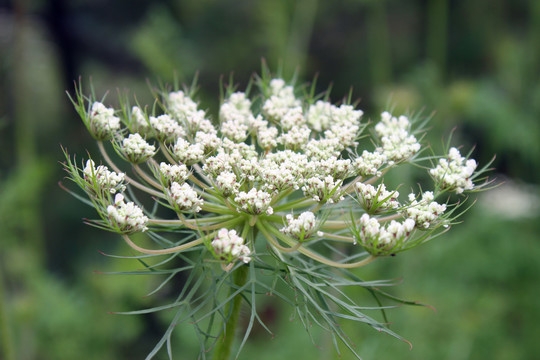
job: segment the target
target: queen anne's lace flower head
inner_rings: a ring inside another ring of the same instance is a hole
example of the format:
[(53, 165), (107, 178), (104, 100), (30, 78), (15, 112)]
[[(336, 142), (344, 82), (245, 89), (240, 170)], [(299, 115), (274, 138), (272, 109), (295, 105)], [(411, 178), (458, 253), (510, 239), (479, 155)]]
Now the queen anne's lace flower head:
[(301, 242), (307, 240), (317, 231), (318, 227), (318, 223), (316, 217), (311, 211), (307, 211), (302, 213), (295, 219), (293, 215), (291, 214), (286, 215), (286, 219), (287, 225), (280, 230), (285, 234), (292, 237)]
[(357, 174), (364, 177), (371, 176), (381, 176), (382, 172), (379, 170), (386, 161), (386, 157), (384, 154), (377, 151), (371, 152), (364, 150), (362, 153), (362, 155), (355, 159), (354, 166)]
[(314, 176), (306, 180), (304, 185), (301, 189), (307, 196), (311, 196), (313, 200), (322, 203), (327, 202), (331, 204), (340, 201), (344, 200), (344, 196), (340, 192), (340, 186), (342, 182), (341, 180), (335, 180), (332, 176), (328, 175), (328, 176), (322, 178), (318, 176)]
[(283, 144), (285, 148), (294, 150), (298, 150), (301, 148), (308, 142), (311, 131), (305, 124), (301, 126), (293, 126), (289, 131), (284, 133), (277, 139), (278, 143)]
[(199, 212), (202, 208), (204, 201), (198, 197), (197, 193), (189, 184), (185, 183), (181, 185), (175, 182), (174, 181), (168, 191), (169, 198), (174, 208), (182, 212), (188, 211)]
[(157, 117), (150, 116), (149, 120), (150, 124), (155, 133), (156, 138), (163, 142), (174, 142), (177, 138), (186, 136), (185, 130), (179, 125), (177, 121), (172, 119), (169, 115), (165, 114)]
[(405, 116), (401, 116), (398, 118), (394, 117), (388, 112), (383, 112), (381, 115), (381, 121), (375, 126), (375, 130), (378, 136), (380, 137), (382, 146), (377, 151), (385, 155), (389, 162), (396, 163), (407, 160), (408, 159), (420, 150), (420, 145), (414, 136), (409, 133), (410, 125), (409, 119)]
[(386, 186), (383, 184), (378, 185), (376, 188), (369, 184), (365, 184), (361, 182), (357, 182), (356, 188), (360, 202), (365, 210), (370, 214), (377, 213), (384, 213), (399, 208), (400, 205), (398, 201), (399, 192), (386, 190)]
[(307, 120), (310, 126), (316, 131), (320, 132), (328, 129), (332, 122), (332, 111), (333, 105), (327, 101), (318, 100), (315, 104), (311, 104), (308, 109)]
[(275, 127), (265, 127), (258, 128), (257, 135), (258, 143), (260, 147), (266, 150), (269, 150), (274, 148), (278, 145), (277, 141), (278, 133), (278, 129)]
[(204, 154), (210, 154), (214, 152), (221, 144), (221, 140), (215, 132), (211, 132), (197, 131), (195, 137), (195, 143), (200, 144), (203, 149)]
[(164, 162), (161, 162), (159, 166), (159, 170), (163, 180), (166, 187), (168, 187), (174, 182), (179, 184), (183, 184), (189, 177), (190, 173), (186, 165), (182, 164), (176, 165), (171, 165)]
[(219, 174), (216, 178), (215, 184), (224, 197), (228, 197), (237, 194), (239, 189), (240, 185), (235, 174), (228, 171), (224, 171)]
[(214, 240), (211, 242), (211, 246), (216, 257), (221, 260), (227, 263), (232, 263), (237, 260), (239, 260), (247, 264), (251, 261), (251, 252), (248, 246), (244, 245), (244, 239), (237, 235), (236, 230), (228, 230), (225, 228), (221, 228)]
[(263, 103), (263, 114), (271, 121), (278, 123), (280, 123), (283, 118), (291, 108), (301, 106), (301, 102), (294, 97), (294, 90), (292, 86), (286, 86), (284, 80), (280, 79), (272, 79), (269, 84), (270, 90), (270, 97)]
[(146, 134), (150, 126), (149, 122), (146, 116), (142, 110), (137, 106), (133, 106), (131, 112), (131, 119), (134, 130), (139, 131), (145, 134)]
[(122, 151), (124, 155), (130, 162), (135, 164), (143, 162), (150, 158), (154, 155), (156, 150), (154, 145), (148, 144), (139, 133), (129, 134), (128, 138), (124, 138), (122, 142)]
[(86, 163), (86, 165), (83, 171), (86, 180), (88, 185), (92, 188), (98, 187), (94, 190), (103, 190), (112, 194), (119, 192), (123, 192), (126, 188), (124, 184), (125, 174), (121, 173), (111, 172), (105, 165), (100, 165), (96, 168), (93, 160), (89, 159)]
[(452, 146), (447, 157), (448, 158), (440, 159), (436, 168), (429, 170), (430, 174), (440, 185), (441, 189), (453, 191), (459, 194), (462, 193), (466, 190), (471, 190), (475, 187), (471, 178), (477, 166), (476, 160), (463, 158), (458, 149)]
[(370, 253), (374, 255), (388, 255), (398, 250), (405, 245), (414, 230), (415, 226), (414, 220), (410, 219), (400, 222), (393, 220), (386, 226), (382, 226), (376, 218), (371, 217), (367, 214), (363, 214), (360, 218), (356, 240)]
[(197, 112), (197, 103), (193, 101), (190, 97), (180, 90), (181, 91), (172, 92), (168, 94), (167, 99), (168, 110), (173, 116), (178, 121), (183, 122), (189, 116), (196, 112)]
[(264, 213), (270, 216), (273, 212), (273, 209), (270, 205), (272, 198), (270, 194), (262, 190), (257, 190), (256, 188), (252, 188), (248, 193), (242, 191), (237, 194), (234, 199), (235, 203), (239, 205), (238, 212), (242, 211), (249, 214), (258, 215)]
[(243, 124), (248, 124), (253, 116), (253, 114), (251, 111), (251, 101), (247, 98), (245, 93), (241, 92), (235, 92), (221, 105), (220, 110), (220, 118), (223, 123), (228, 121), (237, 119)]
[(409, 194), (409, 198), (410, 204), (402, 211), (406, 217), (414, 220), (417, 227), (427, 229), (434, 225), (442, 214), (446, 211), (446, 205), (435, 202), (434, 199), (433, 192), (427, 191), (422, 194), (422, 198), (419, 202), (414, 193)]
[(148, 218), (144, 214), (141, 208), (136, 205), (132, 202), (125, 202), (123, 194), (116, 194), (114, 204), (107, 207), (107, 213), (112, 226), (122, 233), (130, 233), (142, 231), (146, 231), (147, 229)]
[(89, 131), (96, 139), (101, 140), (106, 140), (111, 138), (120, 128), (120, 119), (114, 115), (114, 109), (105, 107), (101, 102), (94, 102), (91, 107), (90, 111), (88, 115), (89, 125)]
[(180, 137), (176, 142), (173, 149), (174, 155), (176, 159), (180, 162), (190, 166), (199, 162), (204, 159), (204, 147), (200, 143), (196, 143), (192, 144), (184, 139)]

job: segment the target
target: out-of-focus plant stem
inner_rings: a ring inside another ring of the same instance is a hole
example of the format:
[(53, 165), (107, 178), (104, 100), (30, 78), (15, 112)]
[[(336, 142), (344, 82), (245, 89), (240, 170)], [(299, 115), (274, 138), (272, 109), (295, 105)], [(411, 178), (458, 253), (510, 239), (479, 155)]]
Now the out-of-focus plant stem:
[(387, 20), (385, 9), (385, 0), (373, 1), (368, 5), (367, 25), (368, 43), (371, 79), (373, 85), (379, 86), (388, 83), (391, 78), (391, 64), (390, 43)]
[(305, 65), (310, 39), (313, 29), (318, 2), (317, 0), (302, 0), (297, 2), (294, 12), (293, 19), (286, 49), (286, 57), (283, 53), (283, 58), (292, 59), (292, 61), (285, 63), (285, 71), (287, 75), (294, 72), (296, 67), (298, 67), (298, 71), (305, 71)]
[(447, 35), (448, 37), (448, 9), (449, 7), (448, 0), (428, 0), (427, 19), (427, 31), (426, 29), (427, 38), (426, 51), (428, 59), (435, 63), (440, 74), (444, 74), (446, 69)]

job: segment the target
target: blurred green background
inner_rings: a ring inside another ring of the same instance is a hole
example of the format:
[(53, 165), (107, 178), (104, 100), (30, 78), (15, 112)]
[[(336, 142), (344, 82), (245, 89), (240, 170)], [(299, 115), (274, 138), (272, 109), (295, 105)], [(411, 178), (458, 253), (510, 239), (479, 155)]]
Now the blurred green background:
[[(440, 151), (442, 139), (456, 127), (453, 144), (475, 149), (473, 156), (483, 165), (496, 153), (494, 178), (505, 184), (478, 197), (478, 203), (448, 235), (411, 252), (383, 260), (357, 271), (364, 279), (403, 278), (403, 284), (393, 289), (394, 294), (432, 305), (437, 311), (424, 307), (403, 307), (389, 312), (392, 329), (411, 341), (414, 347), (357, 324), (343, 323), (364, 359), (535, 359), (540, 355), (540, 220), (539, 182), (540, 162), (540, 0), (342, 0), (338, 1), (234, 0), (147, 1), (139, 0), (7, 0), (0, 3), (0, 359), (143, 359), (163, 333), (169, 314), (128, 317), (112, 315), (108, 311), (126, 311), (164, 302), (176, 289), (170, 289), (152, 299), (143, 298), (154, 279), (103, 275), (99, 272), (136, 269), (136, 262), (103, 257), (97, 250), (118, 254), (129, 253), (117, 237), (83, 225), (82, 219), (96, 214), (60, 189), (57, 182), (63, 178), (61, 144), (82, 158), (86, 149), (96, 155), (95, 146), (64, 93), (73, 90), (74, 79), (92, 80), (99, 97), (111, 89), (106, 102), (114, 106), (118, 90), (129, 89), (143, 105), (151, 100), (147, 83), (171, 82), (175, 75), (189, 83), (198, 70), (202, 105), (216, 112), (220, 77), (234, 73), (234, 79), (243, 87), (265, 58), (271, 70), (281, 67), (287, 79), (297, 70), (300, 82), (311, 80), (316, 73), (321, 91), (333, 84), (332, 101), (338, 101), (352, 88), (368, 118), (374, 119), (391, 102), (397, 114), (411, 112), (435, 113), (427, 141)], [(257, 329), (240, 359), (333, 359), (338, 357), (328, 337), (316, 331), (314, 345), (298, 321), (290, 321), (291, 308), (271, 302), (262, 310), (275, 335)], [(195, 359), (198, 348), (188, 326), (175, 331), (177, 359)], [(344, 349), (341, 359), (353, 358)]]

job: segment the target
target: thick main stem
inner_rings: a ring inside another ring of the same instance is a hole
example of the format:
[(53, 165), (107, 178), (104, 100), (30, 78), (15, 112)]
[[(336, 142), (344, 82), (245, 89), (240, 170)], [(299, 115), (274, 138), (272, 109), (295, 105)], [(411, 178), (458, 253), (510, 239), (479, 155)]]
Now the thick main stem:
[[(215, 360), (228, 360), (230, 357), (240, 313), (242, 302), (242, 298), (241, 294), (237, 294), (232, 301), (232, 306), (229, 302), (229, 312), (230, 314), (228, 318), (224, 319), (225, 323), (225, 328), (217, 342), (213, 358)], [(237, 288), (244, 286), (247, 280), (249, 266), (239, 266), (233, 275), (235, 287), (231, 287), (231, 292), (235, 292)]]

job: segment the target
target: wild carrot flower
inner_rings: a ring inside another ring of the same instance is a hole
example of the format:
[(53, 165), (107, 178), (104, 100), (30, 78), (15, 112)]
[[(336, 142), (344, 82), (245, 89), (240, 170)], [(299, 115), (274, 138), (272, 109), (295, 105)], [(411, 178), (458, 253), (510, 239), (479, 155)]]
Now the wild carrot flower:
[[(150, 113), (121, 103), (121, 112), (83, 95), (81, 86), (72, 100), (78, 113), (95, 139), (106, 165), (96, 166), (90, 158), (81, 169), (66, 151), (65, 168), (70, 179), (83, 190), (101, 218), (90, 223), (100, 228), (120, 234), (128, 246), (147, 257), (173, 255), (156, 262), (159, 272), (145, 260), (146, 274), (170, 274), (158, 288), (165, 287), (176, 274), (184, 274), (179, 295), (169, 307), (160, 305), (144, 311), (151, 312), (166, 308), (175, 310), (170, 326), (152, 353), (156, 354), (179, 324), (190, 322), (201, 339), (201, 355), (211, 348), (225, 360), (229, 355), (240, 306), (249, 307), (249, 321), (239, 352), (256, 321), (262, 323), (257, 303), (264, 294), (272, 295), (295, 307), (295, 312), (309, 331), (312, 322), (319, 324), (355, 352), (340, 323), (344, 318), (360, 322), (401, 339), (399, 335), (367, 314), (372, 305), (364, 306), (356, 296), (347, 296), (347, 287), (362, 287), (375, 299), (381, 312), (389, 305), (381, 301), (407, 303), (381, 291), (381, 285), (391, 285), (384, 281), (362, 281), (355, 270), (380, 258), (411, 249), (436, 237), (450, 228), (463, 202), (455, 202), (448, 192), (462, 193), (485, 187), (477, 182), (487, 166), (478, 170), (476, 161), (461, 156), (457, 148), (450, 148), (445, 156), (418, 156), (429, 147), (420, 142), (424, 130), (418, 127), (418, 116), (395, 116), (386, 111), (369, 120), (361, 110), (347, 102), (331, 103), (328, 96), (299, 96), (293, 85), (265, 73), (257, 82), (260, 92), (249, 95), (230, 86), (220, 100), (219, 114), (214, 118), (202, 110), (191, 89), (161, 90)], [(388, 188), (383, 179), (393, 178), (395, 168), (412, 164), (427, 168), (426, 162), (432, 165), (425, 177), (434, 180), (429, 190), (413, 192), (404, 200), (396, 189)], [(129, 236), (136, 232), (142, 232), (154, 242), (152, 249), (139, 246)], [(109, 154), (108, 139), (126, 164), (116, 164)], [(371, 132), (366, 130), (370, 123), (375, 123)]]

